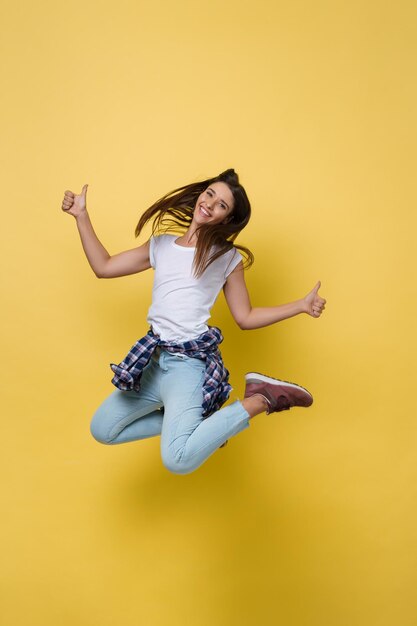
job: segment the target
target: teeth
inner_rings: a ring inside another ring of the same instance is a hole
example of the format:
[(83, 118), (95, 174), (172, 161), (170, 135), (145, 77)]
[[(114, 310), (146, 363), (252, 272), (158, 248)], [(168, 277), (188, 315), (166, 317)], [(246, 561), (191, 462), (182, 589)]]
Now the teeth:
[(203, 214), (209, 217), (210, 215), (204, 208), (200, 206), (200, 209)]

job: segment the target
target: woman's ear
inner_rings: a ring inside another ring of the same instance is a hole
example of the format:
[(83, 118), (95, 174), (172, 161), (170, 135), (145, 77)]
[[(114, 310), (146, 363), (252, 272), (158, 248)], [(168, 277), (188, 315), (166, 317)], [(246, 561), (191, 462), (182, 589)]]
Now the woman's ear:
[(225, 224), (229, 223), (233, 218), (233, 215), (232, 214), (230, 215), (224, 219), (222, 223)]

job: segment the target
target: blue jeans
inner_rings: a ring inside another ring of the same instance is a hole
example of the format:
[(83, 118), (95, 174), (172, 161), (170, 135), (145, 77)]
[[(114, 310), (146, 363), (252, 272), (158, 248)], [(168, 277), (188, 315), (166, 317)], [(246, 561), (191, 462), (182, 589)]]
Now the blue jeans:
[(166, 468), (175, 473), (184, 474), (194, 471), (229, 438), (243, 430), (249, 426), (249, 415), (239, 400), (217, 411), (207, 418), (202, 418), (202, 392), (205, 368), (204, 361), (178, 353), (172, 354), (162, 350), (158, 356), (154, 354), (142, 374), (140, 392), (115, 390), (102, 404), (94, 414), (91, 424), (91, 432), (95, 439), (104, 444), (118, 444), (161, 435), (161, 450), (162, 460)]

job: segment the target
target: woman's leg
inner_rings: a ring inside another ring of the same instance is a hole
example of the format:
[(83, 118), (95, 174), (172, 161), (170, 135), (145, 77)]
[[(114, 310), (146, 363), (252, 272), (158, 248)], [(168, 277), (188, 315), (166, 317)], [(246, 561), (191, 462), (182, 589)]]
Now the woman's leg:
[(151, 437), (161, 434), (163, 415), (161, 409), (162, 403), (159, 391), (160, 381), (159, 368), (156, 362), (152, 359), (142, 373), (140, 392), (115, 390), (102, 404), (97, 410), (92, 419), (91, 430), (93, 437), (103, 444), (118, 444)]
[(164, 416), (161, 435), (161, 452), (164, 465), (172, 472), (184, 474), (194, 471), (229, 438), (248, 427), (249, 413), (239, 401), (219, 410), (207, 418), (202, 418), (202, 389), (204, 378), (205, 364), (202, 360), (194, 359), (178, 354), (173, 355), (163, 351), (160, 356), (161, 378), (161, 395), (164, 405)]

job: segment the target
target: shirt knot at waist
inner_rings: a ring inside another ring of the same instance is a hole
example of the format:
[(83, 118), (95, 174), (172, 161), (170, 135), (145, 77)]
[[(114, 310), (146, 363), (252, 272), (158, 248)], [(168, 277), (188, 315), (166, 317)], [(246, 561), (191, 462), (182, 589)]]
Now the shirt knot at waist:
[(232, 388), (228, 382), (230, 372), (225, 368), (218, 345), (224, 340), (219, 328), (213, 326), (196, 338), (183, 342), (164, 341), (150, 329), (147, 334), (136, 342), (120, 364), (110, 364), (114, 376), (111, 382), (122, 391), (134, 390), (139, 393), (140, 387), (140, 381), (143, 370), (151, 358), (158, 359), (162, 349), (172, 353), (178, 352), (183, 353), (192, 358), (199, 358), (205, 361), (205, 375), (203, 385), (203, 417), (207, 417), (222, 406), (229, 396)]

